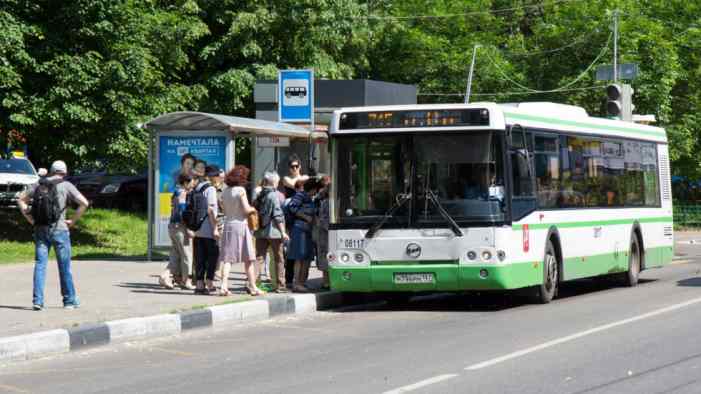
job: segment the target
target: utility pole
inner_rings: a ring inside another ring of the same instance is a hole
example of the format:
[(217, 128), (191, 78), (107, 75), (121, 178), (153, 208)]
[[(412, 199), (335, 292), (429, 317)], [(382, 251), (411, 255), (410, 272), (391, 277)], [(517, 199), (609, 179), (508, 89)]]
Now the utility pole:
[(619, 12), (616, 8), (613, 13), (613, 37), (613, 82), (617, 84), (618, 78), (618, 16)]
[(478, 47), (480, 47), (480, 44), (475, 44), (473, 48), (473, 53), (470, 68), (469, 67), (468, 79), (466, 89), (465, 101), (463, 103), (468, 104), (470, 100), (471, 91), (471, 87), (473, 78), (474, 69), (476, 57)]

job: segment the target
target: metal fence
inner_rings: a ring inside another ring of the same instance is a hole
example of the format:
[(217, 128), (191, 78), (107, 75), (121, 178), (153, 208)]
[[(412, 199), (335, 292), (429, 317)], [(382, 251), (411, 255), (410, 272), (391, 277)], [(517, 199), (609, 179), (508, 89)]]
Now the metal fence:
[(674, 205), (673, 212), (673, 218), (675, 227), (697, 227), (701, 228), (701, 205)]

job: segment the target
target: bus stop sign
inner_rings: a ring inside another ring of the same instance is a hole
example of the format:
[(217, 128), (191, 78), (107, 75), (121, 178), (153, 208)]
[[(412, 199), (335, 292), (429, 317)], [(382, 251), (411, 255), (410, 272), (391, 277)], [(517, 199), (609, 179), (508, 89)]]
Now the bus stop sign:
[(281, 122), (290, 122), (311, 123), (314, 104), (314, 75), (313, 70), (280, 70), (278, 76), (278, 120)]

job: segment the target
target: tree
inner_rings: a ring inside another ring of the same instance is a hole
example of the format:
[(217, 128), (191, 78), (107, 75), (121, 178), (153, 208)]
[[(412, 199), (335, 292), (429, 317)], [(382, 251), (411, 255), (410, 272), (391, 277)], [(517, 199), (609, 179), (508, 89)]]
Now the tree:
[(190, 66), (187, 49), (208, 32), (206, 26), (197, 18), (198, 8), (193, 1), (180, 1), (168, 7), (159, 7), (152, 1), (116, 1), (102, 0), (57, 2), (47, 1), (12, 1), (1, 14), (10, 26), (15, 26), (10, 44), (19, 48), (15, 70), (18, 75), (2, 86), (3, 99), (0, 118), (5, 127), (25, 128), (29, 139), (29, 147), (34, 159), (45, 165), (56, 158), (63, 158), (76, 165), (99, 161), (116, 168), (130, 168), (145, 165), (147, 134), (136, 126), (138, 122), (160, 113), (192, 107), (206, 92), (202, 86), (190, 85), (181, 79), (181, 72)]

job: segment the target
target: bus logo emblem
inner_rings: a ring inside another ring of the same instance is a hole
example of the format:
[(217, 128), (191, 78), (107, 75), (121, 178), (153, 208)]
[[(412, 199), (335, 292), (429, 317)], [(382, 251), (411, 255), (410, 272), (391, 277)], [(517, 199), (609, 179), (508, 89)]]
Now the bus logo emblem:
[(420, 257), (421, 255), (422, 250), (421, 246), (415, 243), (411, 243), (407, 245), (406, 249), (406, 253), (408, 257), (413, 258), (415, 259)]

